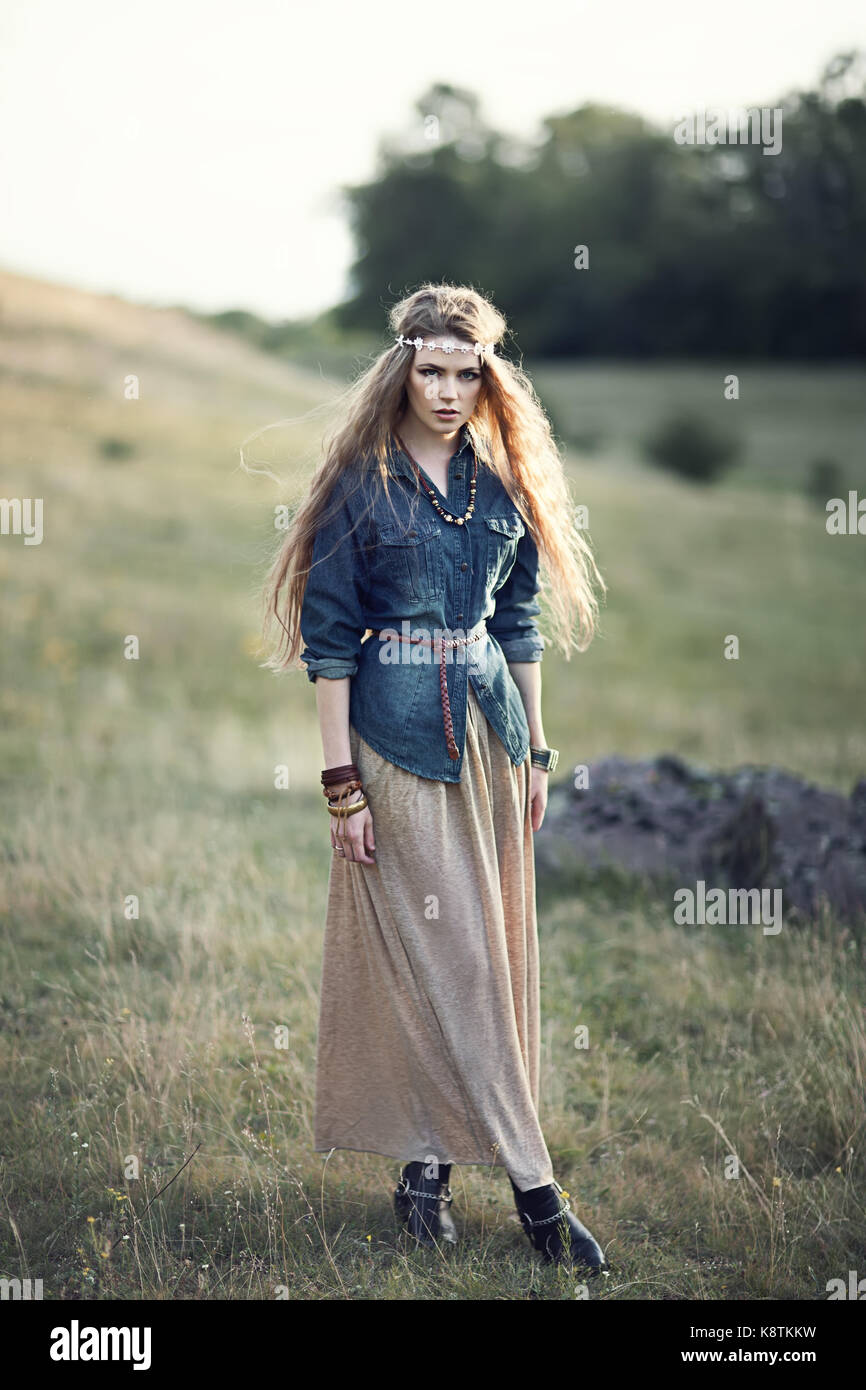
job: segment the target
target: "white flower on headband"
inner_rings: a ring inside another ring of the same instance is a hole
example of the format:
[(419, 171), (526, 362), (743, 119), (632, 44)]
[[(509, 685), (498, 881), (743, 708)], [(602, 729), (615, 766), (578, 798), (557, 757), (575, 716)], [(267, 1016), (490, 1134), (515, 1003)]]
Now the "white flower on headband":
[(395, 340), (400, 346), (412, 347), (419, 351), (425, 347), (431, 350), (440, 349), (448, 355), (456, 351), (474, 352), (475, 355), (480, 356), (485, 353), (493, 354), (495, 350), (495, 343), (484, 344), (478, 342), (471, 344), (458, 342), (453, 339), (446, 339), (439, 343), (434, 340), (425, 340), (420, 337), (410, 339), (399, 333)]

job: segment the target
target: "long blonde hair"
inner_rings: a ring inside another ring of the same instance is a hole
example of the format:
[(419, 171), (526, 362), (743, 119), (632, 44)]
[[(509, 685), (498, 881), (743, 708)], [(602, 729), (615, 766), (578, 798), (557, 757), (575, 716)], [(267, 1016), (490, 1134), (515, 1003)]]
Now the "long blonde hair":
[[(528, 375), (498, 355), (486, 354), (480, 359), (482, 383), (467, 429), (476, 454), (498, 477), (519, 511), (538, 548), (540, 597), (550, 617), (553, 639), (568, 660), (572, 646), (584, 652), (596, 632), (598, 607), (592, 583), (607, 591), (588, 544), (577, 525), (562, 461), (546, 415)], [(347, 492), (361, 483), (359, 461), (367, 459), (387, 495), (389, 446), (407, 404), (406, 382), (415, 352), (393, 342), (344, 393), (339, 420), (326, 440), (324, 457), (271, 565), (264, 590), (266, 642), (276, 621), (281, 629), (278, 645), (265, 665), (277, 671), (293, 667), (301, 650), (300, 617), (314, 541), (338, 477), (348, 484)], [(427, 283), (392, 307), (388, 318), (393, 335), (500, 344), (506, 332), (506, 321), (489, 300), (470, 287)]]

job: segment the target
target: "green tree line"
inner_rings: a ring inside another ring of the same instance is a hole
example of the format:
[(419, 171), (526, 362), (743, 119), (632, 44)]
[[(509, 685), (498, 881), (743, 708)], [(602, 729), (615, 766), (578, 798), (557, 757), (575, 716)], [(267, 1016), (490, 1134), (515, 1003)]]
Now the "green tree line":
[(866, 71), (862, 53), (841, 54), (825, 67), (816, 90), (787, 94), (766, 108), (781, 111), (781, 150), (767, 155), (761, 142), (685, 143), (640, 116), (593, 104), (544, 120), (541, 141), (521, 143), (486, 124), (474, 93), (437, 83), (416, 102), (416, 116), (399, 135), (382, 141), (374, 179), (343, 190), (357, 245), (348, 298), (327, 316), (335, 328), (381, 335), (384, 309), (396, 296), (428, 279), (473, 284), (489, 293), (519, 328), (519, 350), (548, 357), (714, 357), (725, 354), (794, 359), (862, 357), (866, 348)]

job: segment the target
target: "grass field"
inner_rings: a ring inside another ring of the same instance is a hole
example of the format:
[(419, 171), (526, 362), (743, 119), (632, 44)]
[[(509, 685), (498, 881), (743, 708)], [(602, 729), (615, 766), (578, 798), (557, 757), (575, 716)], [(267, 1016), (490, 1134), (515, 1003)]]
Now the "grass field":
[[(0, 276), (4, 496), (44, 498), (44, 543), (0, 536), (3, 620), (0, 767), (2, 803), (2, 1122), (0, 1126), (0, 1275), (43, 1278), (46, 1299), (206, 1298), (401, 1299), (575, 1299), (574, 1279), (533, 1262), (501, 1169), (460, 1168), (451, 1175), (462, 1246), (451, 1258), (406, 1253), (398, 1244), (389, 1201), (398, 1164), (373, 1155), (313, 1153), (311, 1137), (317, 990), (330, 846), (318, 785), (321, 754), (312, 688), (302, 671), (280, 680), (259, 669), (257, 592), (273, 540), (273, 505), (287, 493), (238, 469), (240, 442), (277, 420), (248, 455), (299, 482), (312, 463), (331, 384), (183, 317)], [(681, 927), (641, 884), (603, 879), (538, 901), (543, 970), (543, 1125), (559, 1179), (606, 1248), (615, 1273), (593, 1296), (602, 1299), (822, 1299), (828, 1280), (866, 1269), (863, 1138), (866, 1043), (863, 943), (832, 919), (773, 937)], [(863, 538), (826, 536), (823, 514), (780, 480), (781, 446), (765, 459), (772, 487), (751, 475), (699, 492), (647, 470), (606, 426), (604, 451), (570, 457), (576, 499), (589, 505), (591, 538), (610, 590), (598, 641), (568, 664), (551, 650), (544, 664), (546, 732), (565, 768), (612, 751), (635, 757), (671, 750), (711, 767), (773, 762), (846, 793), (866, 769), (863, 681)], [(839, 455), (848, 429), (833, 376), (822, 405), (796, 371), (786, 372), (779, 399), (806, 399)], [(615, 410), (615, 377), (597, 373), (594, 394)], [(740, 636), (740, 661), (723, 660), (724, 637)], [(289, 765), (289, 791), (274, 790), (275, 765)], [(574, 1049), (576, 1025), (589, 1026), (589, 1050)], [(123, 658), (127, 636), (139, 637), (139, 660)], [(140, 398), (124, 399), (128, 376), (139, 378)], [(288, 1028), (288, 1048), (275, 1047), (276, 1026)]]
[[(866, 377), (861, 366), (816, 363), (796, 369), (764, 363), (734, 362), (671, 363), (666, 361), (640, 364), (590, 362), (540, 365), (531, 374), (550, 410), (560, 437), (571, 441), (595, 462), (609, 466), (644, 462), (643, 441), (663, 420), (686, 410), (711, 426), (740, 440), (740, 450), (719, 486), (737, 491), (754, 490), (798, 493), (804, 491), (813, 462), (833, 460), (844, 487), (866, 492), (866, 455), (863, 448), (863, 406)], [(738, 378), (738, 399), (725, 399), (725, 381), (732, 374)]]

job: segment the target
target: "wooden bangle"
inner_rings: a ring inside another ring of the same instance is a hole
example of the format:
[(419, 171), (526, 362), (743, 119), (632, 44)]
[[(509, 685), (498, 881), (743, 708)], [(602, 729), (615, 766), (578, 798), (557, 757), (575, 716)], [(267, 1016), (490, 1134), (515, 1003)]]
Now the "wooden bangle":
[(365, 795), (360, 801), (339, 807), (328, 805), (328, 811), (333, 816), (341, 818), (354, 814), (366, 808), (369, 804)]

